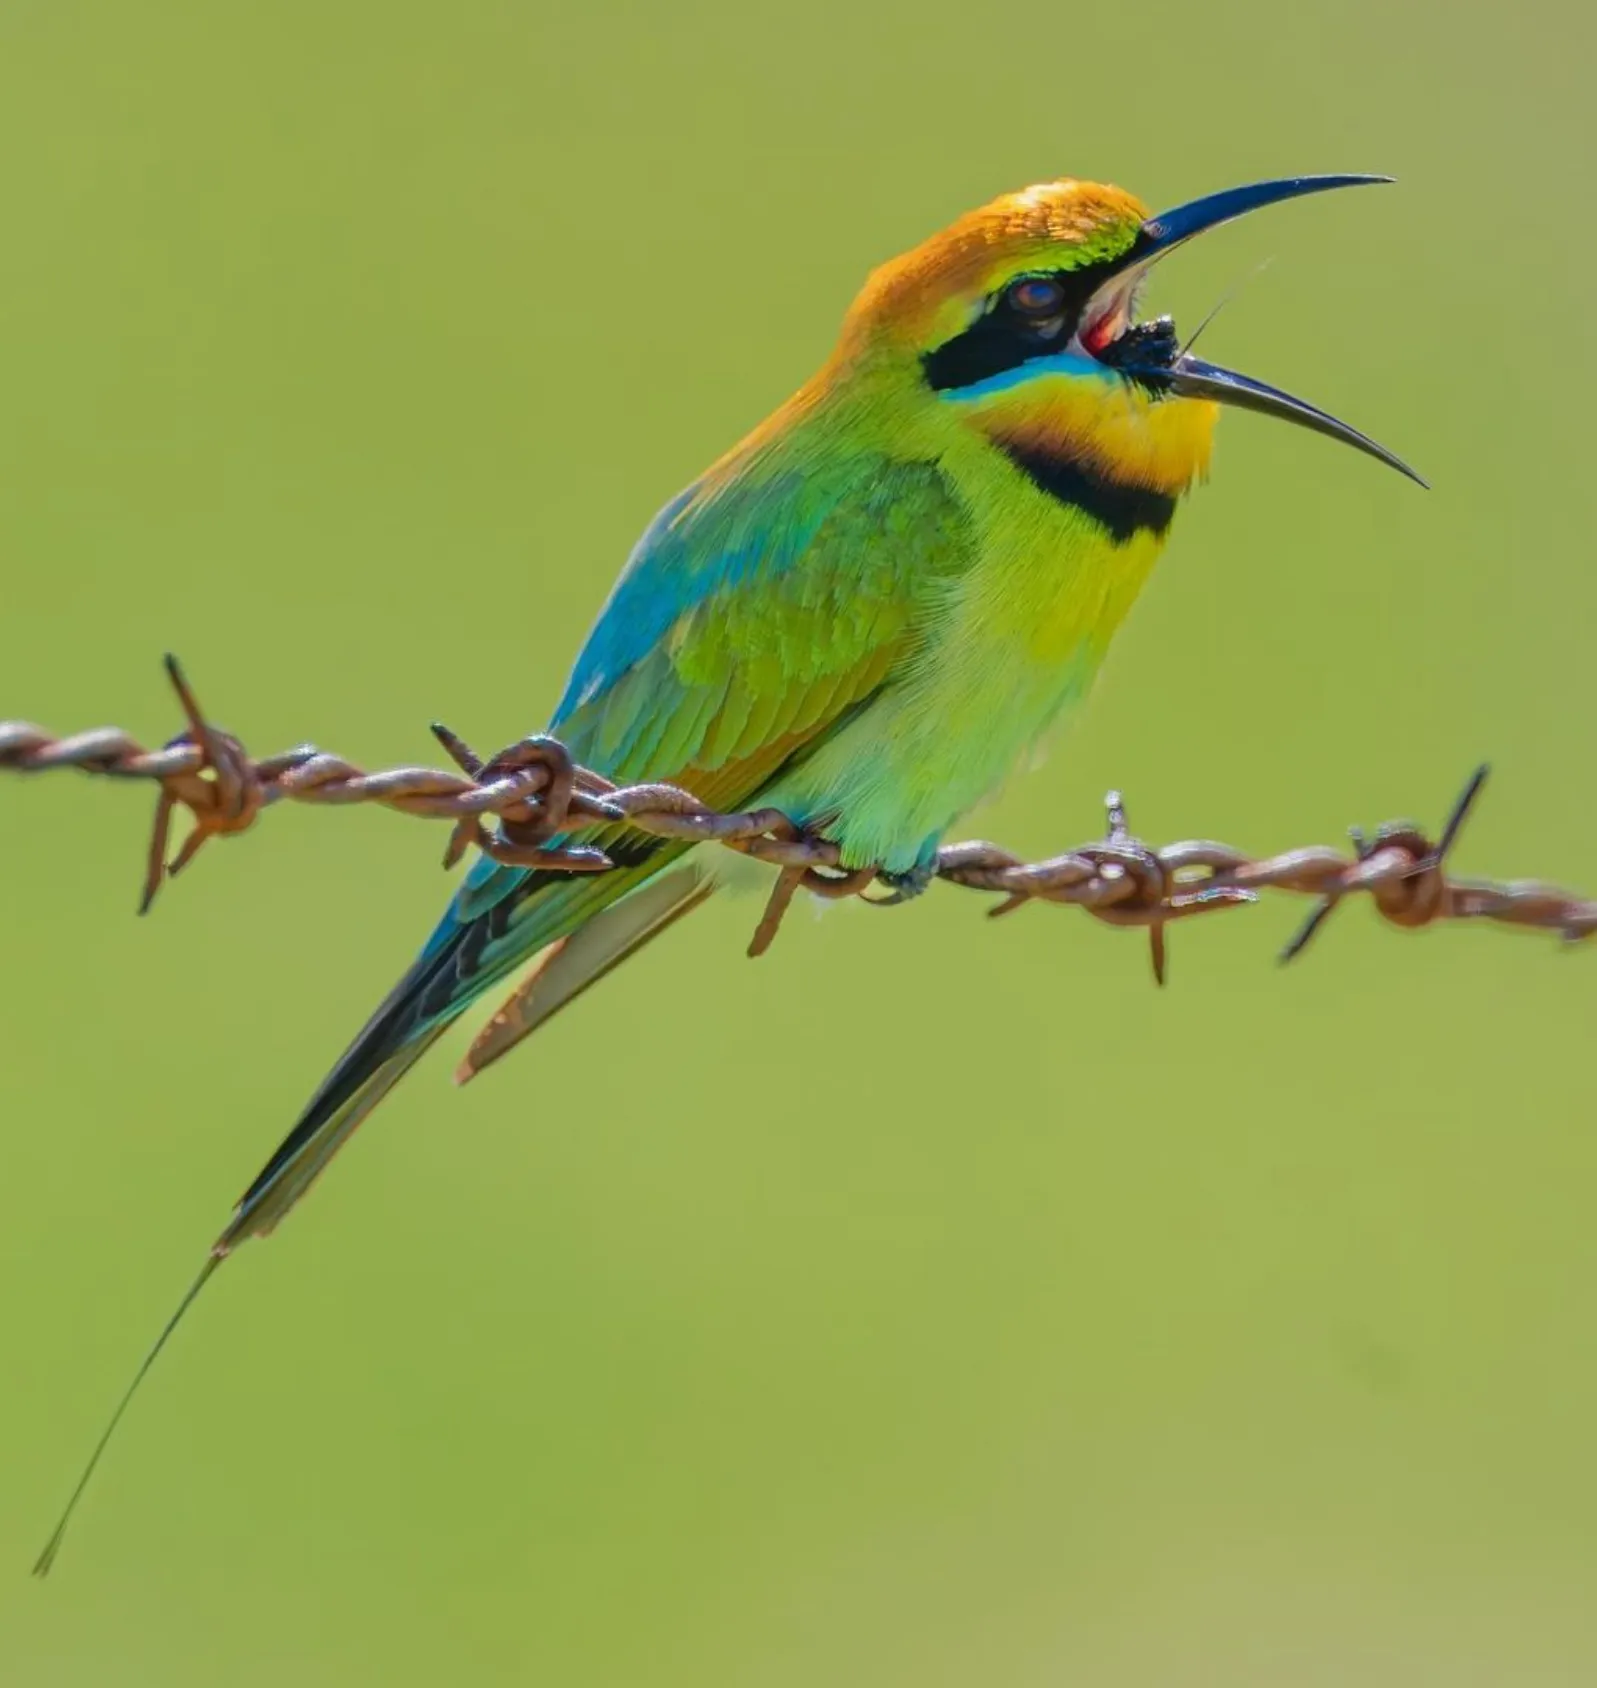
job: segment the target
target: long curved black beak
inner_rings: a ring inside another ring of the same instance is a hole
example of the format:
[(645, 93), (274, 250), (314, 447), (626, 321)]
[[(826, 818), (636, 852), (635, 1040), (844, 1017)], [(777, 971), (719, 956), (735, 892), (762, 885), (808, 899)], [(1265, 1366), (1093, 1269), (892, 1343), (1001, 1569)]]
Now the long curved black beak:
[[(1152, 389), (1183, 397), (1206, 399), (1280, 418), (1337, 439), (1381, 461), (1423, 486), (1428, 484), (1402, 460), (1358, 430), (1322, 410), (1275, 387), (1181, 352), (1166, 362), (1141, 361), (1119, 365), (1125, 372)], [(1141, 275), (1163, 257), (1197, 235), (1260, 208), (1297, 197), (1348, 187), (1391, 182), (1387, 176), (1343, 174), (1289, 178), (1252, 184), (1207, 195), (1146, 220), (1129, 249), (1112, 266), (1115, 276)]]

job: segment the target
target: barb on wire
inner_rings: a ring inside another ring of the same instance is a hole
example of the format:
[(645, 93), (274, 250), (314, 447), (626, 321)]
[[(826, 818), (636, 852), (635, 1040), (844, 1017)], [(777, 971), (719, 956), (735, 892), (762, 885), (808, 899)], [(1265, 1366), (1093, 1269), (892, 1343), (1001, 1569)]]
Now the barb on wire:
[[(621, 786), (578, 764), (555, 737), (529, 736), (485, 761), (442, 724), (432, 729), (460, 772), (410, 766), (371, 773), (308, 744), (259, 760), (206, 719), (175, 657), (165, 667), (189, 725), (159, 750), (148, 750), (120, 729), (102, 728), (62, 738), (26, 721), (0, 721), (0, 769), (26, 773), (66, 768), (114, 778), (152, 780), (160, 787), (139, 910), (146, 913), (164, 879), (183, 870), (211, 837), (241, 834), (280, 800), (320, 804), (376, 803), (398, 812), (453, 822), (444, 865), (454, 865), (472, 845), (498, 862), (574, 872), (605, 872), (612, 864), (599, 843), (580, 841), (625, 827), (659, 837), (718, 844), (778, 867), (777, 881), (748, 953), (763, 954), (799, 889), (829, 898), (860, 896), (881, 906), (901, 901), (916, 889), (874, 867), (845, 865), (837, 844), (804, 831), (774, 808), (719, 814), (679, 787), (663, 784)], [(1474, 919), (1550, 931), (1573, 943), (1597, 933), (1597, 903), (1536, 881), (1492, 882), (1449, 878), (1445, 863), (1487, 777), (1484, 765), (1471, 776), (1435, 843), (1413, 822), (1389, 822), (1368, 838), (1354, 828), (1352, 854), (1315, 846), (1260, 859), (1213, 841), (1185, 841), (1154, 850), (1130, 832), (1120, 794), (1109, 793), (1107, 836), (1045, 860), (1027, 863), (989, 842), (956, 843), (940, 849), (930, 877), (1004, 898), (990, 913), (1000, 916), (1034, 900), (1080, 907), (1107, 924), (1147, 929), (1156, 981), (1165, 982), (1167, 925), (1176, 920), (1254, 902), (1264, 888), (1313, 896), (1318, 904), (1280, 957), (1285, 962), (1299, 955), (1347, 895), (1365, 892), (1388, 923), (1413, 930), (1443, 920)], [(167, 855), (173, 813), (187, 809), (193, 827), (173, 858)], [(866, 896), (878, 881), (890, 888), (888, 896)]]

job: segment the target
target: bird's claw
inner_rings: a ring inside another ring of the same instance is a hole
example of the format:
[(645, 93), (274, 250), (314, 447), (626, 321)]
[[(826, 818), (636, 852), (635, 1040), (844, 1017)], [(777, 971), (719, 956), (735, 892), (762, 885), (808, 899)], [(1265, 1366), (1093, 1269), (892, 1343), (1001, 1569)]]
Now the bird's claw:
[(896, 906), (916, 899), (930, 887), (937, 875), (937, 862), (933, 860), (917, 862), (911, 869), (901, 872), (880, 871), (875, 876), (878, 883), (888, 887), (890, 893), (885, 897), (865, 899), (875, 906)]

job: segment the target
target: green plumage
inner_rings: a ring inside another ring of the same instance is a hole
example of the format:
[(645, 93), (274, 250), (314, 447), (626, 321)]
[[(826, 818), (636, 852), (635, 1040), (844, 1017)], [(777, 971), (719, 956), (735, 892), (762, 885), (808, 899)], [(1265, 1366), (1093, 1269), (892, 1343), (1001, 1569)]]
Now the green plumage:
[[(871, 275), (821, 373), (650, 524), (588, 639), (551, 726), (579, 759), (621, 782), (675, 781), (721, 811), (769, 805), (838, 843), (843, 863), (901, 876), (930, 863), (947, 827), (988, 793), (1088, 684), (1159, 554), (1177, 502), (1207, 466), (1217, 400), (1283, 416), (1403, 467), (1366, 437), (1279, 390), (1190, 357), (1168, 323), (1133, 325), (1137, 290), (1150, 262), (1197, 232), (1262, 205), (1370, 178), (1295, 178), (1216, 194), (1153, 218), (1121, 190), (1064, 178), (1003, 196)], [(618, 866), (596, 877), (478, 862), (416, 961), (342, 1057), (236, 1208), (202, 1273), (139, 1370), (134, 1389), (223, 1254), (280, 1222), (377, 1102), (470, 1002), (547, 951), (545, 966), (492, 1023), (477, 1053), (492, 1060), (694, 906), (708, 890), (695, 865), (677, 867), (689, 847), (614, 828), (598, 836)], [(47, 1569), (71, 1512), (133, 1390), (128, 1390), (37, 1568)]]
[[(939, 470), (928, 464), (896, 464), (875, 454), (841, 460), (828, 473), (776, 476), (755, 475), (679, 499), (641, 542), (597, 627), (552, 727), (580, 760), (624, 783), (656, 778), (681, 783), (721, 809), (753, 806), (848, 722), (862, 717), (911, 670), (953, 582), (972, 562), (969, 525)], [(359, 1122), (441, 1029), (480, 994), (683, 855), (688, 847), (629, 834), (603, 840), (622, 866), (594, 879), (480, 864), (419, 959), (346, 1054), (244, 1198), (220, 1242), (224, 1248), (275, 1225)], [(909, 866), (924, 841), (914, 838), (900, 852)]]

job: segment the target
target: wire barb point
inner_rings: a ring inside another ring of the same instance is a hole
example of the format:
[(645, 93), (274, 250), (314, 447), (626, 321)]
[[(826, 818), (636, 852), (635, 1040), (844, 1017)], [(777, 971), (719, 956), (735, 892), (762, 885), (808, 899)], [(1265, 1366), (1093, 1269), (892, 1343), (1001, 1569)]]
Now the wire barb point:
[[(185, 732), (153, 752), (116, 728), (57, 737), (29, 721), (0, 721), (0, 770), (26, 773), (71, 767), (92, 775), (150, 780), (159, 786), (138, 910), (147, 912), (165, 880), (184, 870), (210, 838), (248, 831), (266, 807), (284, 800), (328, 806), (368, 803), (451, 824), (444, 863), (454, 867), (472, 847), (499, 863), (576, 873), (607, 872), (614, 864), (602, 843), (619, 828), (659, 838), (718, 844), (781, 870), (748, 953), (764, 954), (799, 889), (826, 898), (863, 896), (884, 877), (894, 894), (866, 900), (890, 904), (919, 892), (922, 873), (883, 876), (880, 865), (845, 867), (839, 845), (772, 808), (721, 814), (678, 786), (656, 783), (623, 787), (575, 762), (565, 744), (544, 734), (521, 739), (486, 761), (442, 722), (431, 729), (458, 771), (404, 766), (372, 773), (307, 744), (259, 761), (207, 719), (177, 657), (166, 655), (163, 664), (187, 723)], [(1597, 934), (1597, 903), (1541, 883), (1449, 880), (1446, 864), (1488, 776), (1484, 763), (1467, 780), (1435, 844), (1412, 822), (1390, 822), (1369, 837), (1352, 829), (1353, 855), (1316, 846), (1258, 859), (1214, 841), (1190, 840), (1154, 849), (1131, 833), (1122, 792), (1105, 794), (1105, 837), (1043, 861), (1026, 862), (988, 841), (943, 845), (924, 876), (998, 897), (988, 914), (1001, 917), (1032, 901), (1078, 906), (1105, 924), (1146, 928), (1155, 983), (1168, 979), (1168, 925), (1175, 920), (1252, 903), (1265, 888), (1311, 896), (1317, 906), (1281, 953), (1283, 963), (1299, 956), (1349, 894), (1367, 893), (1386, 922), (1414, 930), (1441, 920), (1474, 919), (1555, 932), (1570, 944)], [(192, 830), (169, 859), (171, 820), (179, 807), (189, 813)]]

